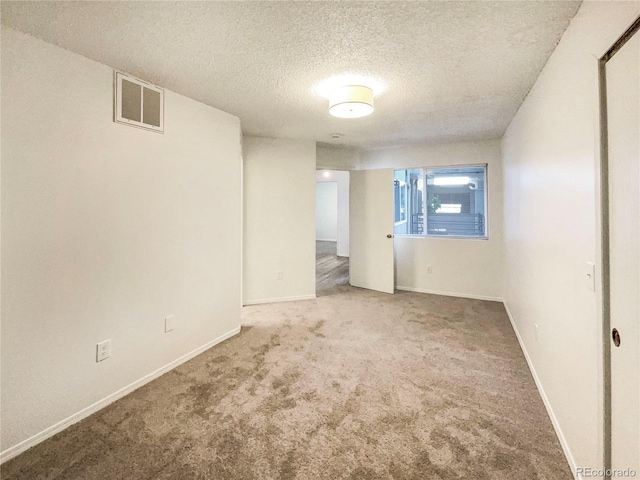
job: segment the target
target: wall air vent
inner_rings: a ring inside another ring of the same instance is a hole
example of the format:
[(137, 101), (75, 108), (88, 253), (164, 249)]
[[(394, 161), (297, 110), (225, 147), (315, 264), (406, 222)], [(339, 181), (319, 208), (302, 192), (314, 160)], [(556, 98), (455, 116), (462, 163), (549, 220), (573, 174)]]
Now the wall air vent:
[(164, 90), (158, 87), (125, 74), (121, 72), (115, 71), (114, 80), (114, 121), (120, 123), (164, 133)]

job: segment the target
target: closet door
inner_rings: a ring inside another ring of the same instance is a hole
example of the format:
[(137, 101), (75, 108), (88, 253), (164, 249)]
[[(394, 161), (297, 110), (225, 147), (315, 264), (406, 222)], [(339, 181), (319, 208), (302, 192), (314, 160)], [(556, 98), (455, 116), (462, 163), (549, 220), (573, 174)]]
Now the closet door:
[(611, 356), (611, 448), (613, 469), (633, 469), (640, 475), (640, 229), (640, 33), (636, 33), (606, 64), (608, 133), (609, 199), (609, 233)]

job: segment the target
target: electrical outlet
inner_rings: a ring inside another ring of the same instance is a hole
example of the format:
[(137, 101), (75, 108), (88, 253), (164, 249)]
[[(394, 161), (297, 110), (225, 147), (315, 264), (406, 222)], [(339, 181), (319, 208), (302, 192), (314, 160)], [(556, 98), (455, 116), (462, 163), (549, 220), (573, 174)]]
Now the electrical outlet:
[(166, 317), (165, 318), (165, 333), (167, 333), (174, 330), (174, 325), (175, 315), (170, 315)]
[(96, 362), (100, 362), (110, 357), (111, 353), (111, 339), (103, 341), (97, 344), (96, 349)]
[(283, 271), (277, 271), (276, 274), (276, 279), (279, 280), (283, 280)]
[(538, 333), (539, 327), (537, 323), (534, 323), (534, 333), (535, 339), (537, 342), (538, 338)]
[(432, 273), (432, 267), (431, 265), (427, 265), (426, 270), (427, 273), (430, 274)]

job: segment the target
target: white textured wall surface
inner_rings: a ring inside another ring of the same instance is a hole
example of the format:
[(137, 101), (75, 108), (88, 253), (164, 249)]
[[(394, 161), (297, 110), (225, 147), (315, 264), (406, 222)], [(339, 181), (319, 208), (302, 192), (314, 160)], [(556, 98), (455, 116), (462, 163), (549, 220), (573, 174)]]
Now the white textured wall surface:
[[(306, 140), (290, 140), (253, 137), (244, 137), (243, 146), (244, 168), (244, 215), (243, 300), (245, 304), (315, 297), (315, 199), (316, 151), (315, 142)], [(278, 271), (282, 277), (278, 280)]]
[(343, 257), (349, 257), (349, 247), (350, 237), (349, 226), (350, 204), (350, 174), (348, 171), (326, 170), (316, 171), (316, 182), (330, 181), (331, 182), (337, 182), (338, 194), (337, 240), (337, 255)]
[[(165, 90), (165, 134), (113, 123), (113, 69), (5, 27), (2, 31), (2, 315), (2, 448), (3, 452), (204, 345), (239, 328), (241, 283), (241, 136), (238, 118)], [(112, 357), (96, 364), (96, 342), (112, 339)], [(175, 314), (175, 331), (164, 334), (164, 317)]]
[(331, 182), (316, 182), (316, 240), (331, 241), (337, 241), (338, 233), (338, 186), (336, 181)]
[(317, 169), (351, 170), (356, 168), (360, 157), (360, 152), (357, 148), (342, 146), (333, 146), (317, 143), (316, 149), (317, 163)]
[(598, 73), (597, 60), (618, 38), (640, 12), (639, 2), (605, 2), (585, 1), (581, 7), (521, 108), (509, 126), (502, 143), (505, 192), (505, 299), (517, 331), (549, 406), (572, 467), (602, 466), (602, 389), (601, 316), (597, 294), (587, 289), (585, 278), (585, 262), (599, 263), (598, 189), (599, 147)]
[[(488, 164), (488, 216), (489, 240), (471, 239), (460, 239), (408, 236), (395, 236), (396, 287), (417, 291), (448, 294), (471, 297), (495, 299), (502, 299), (502, 177), (499, 140), (434, 145), (421, 145), (380, 149), (364, 152), (359, 167), (364, 169), (381, 168), (414, 168), (472, 164)], [(432, 274), (427, 273), (427, 265), (432, 265)]]

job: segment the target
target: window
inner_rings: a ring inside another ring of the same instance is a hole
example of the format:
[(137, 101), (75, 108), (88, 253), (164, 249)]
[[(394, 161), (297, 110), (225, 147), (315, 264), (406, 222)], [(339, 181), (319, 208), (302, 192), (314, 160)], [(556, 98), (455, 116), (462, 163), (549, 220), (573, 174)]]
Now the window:
[(395, 235), (416, 235), (487, 238), (486, 198), (486, 165), (398, 170), (394, 171)]

